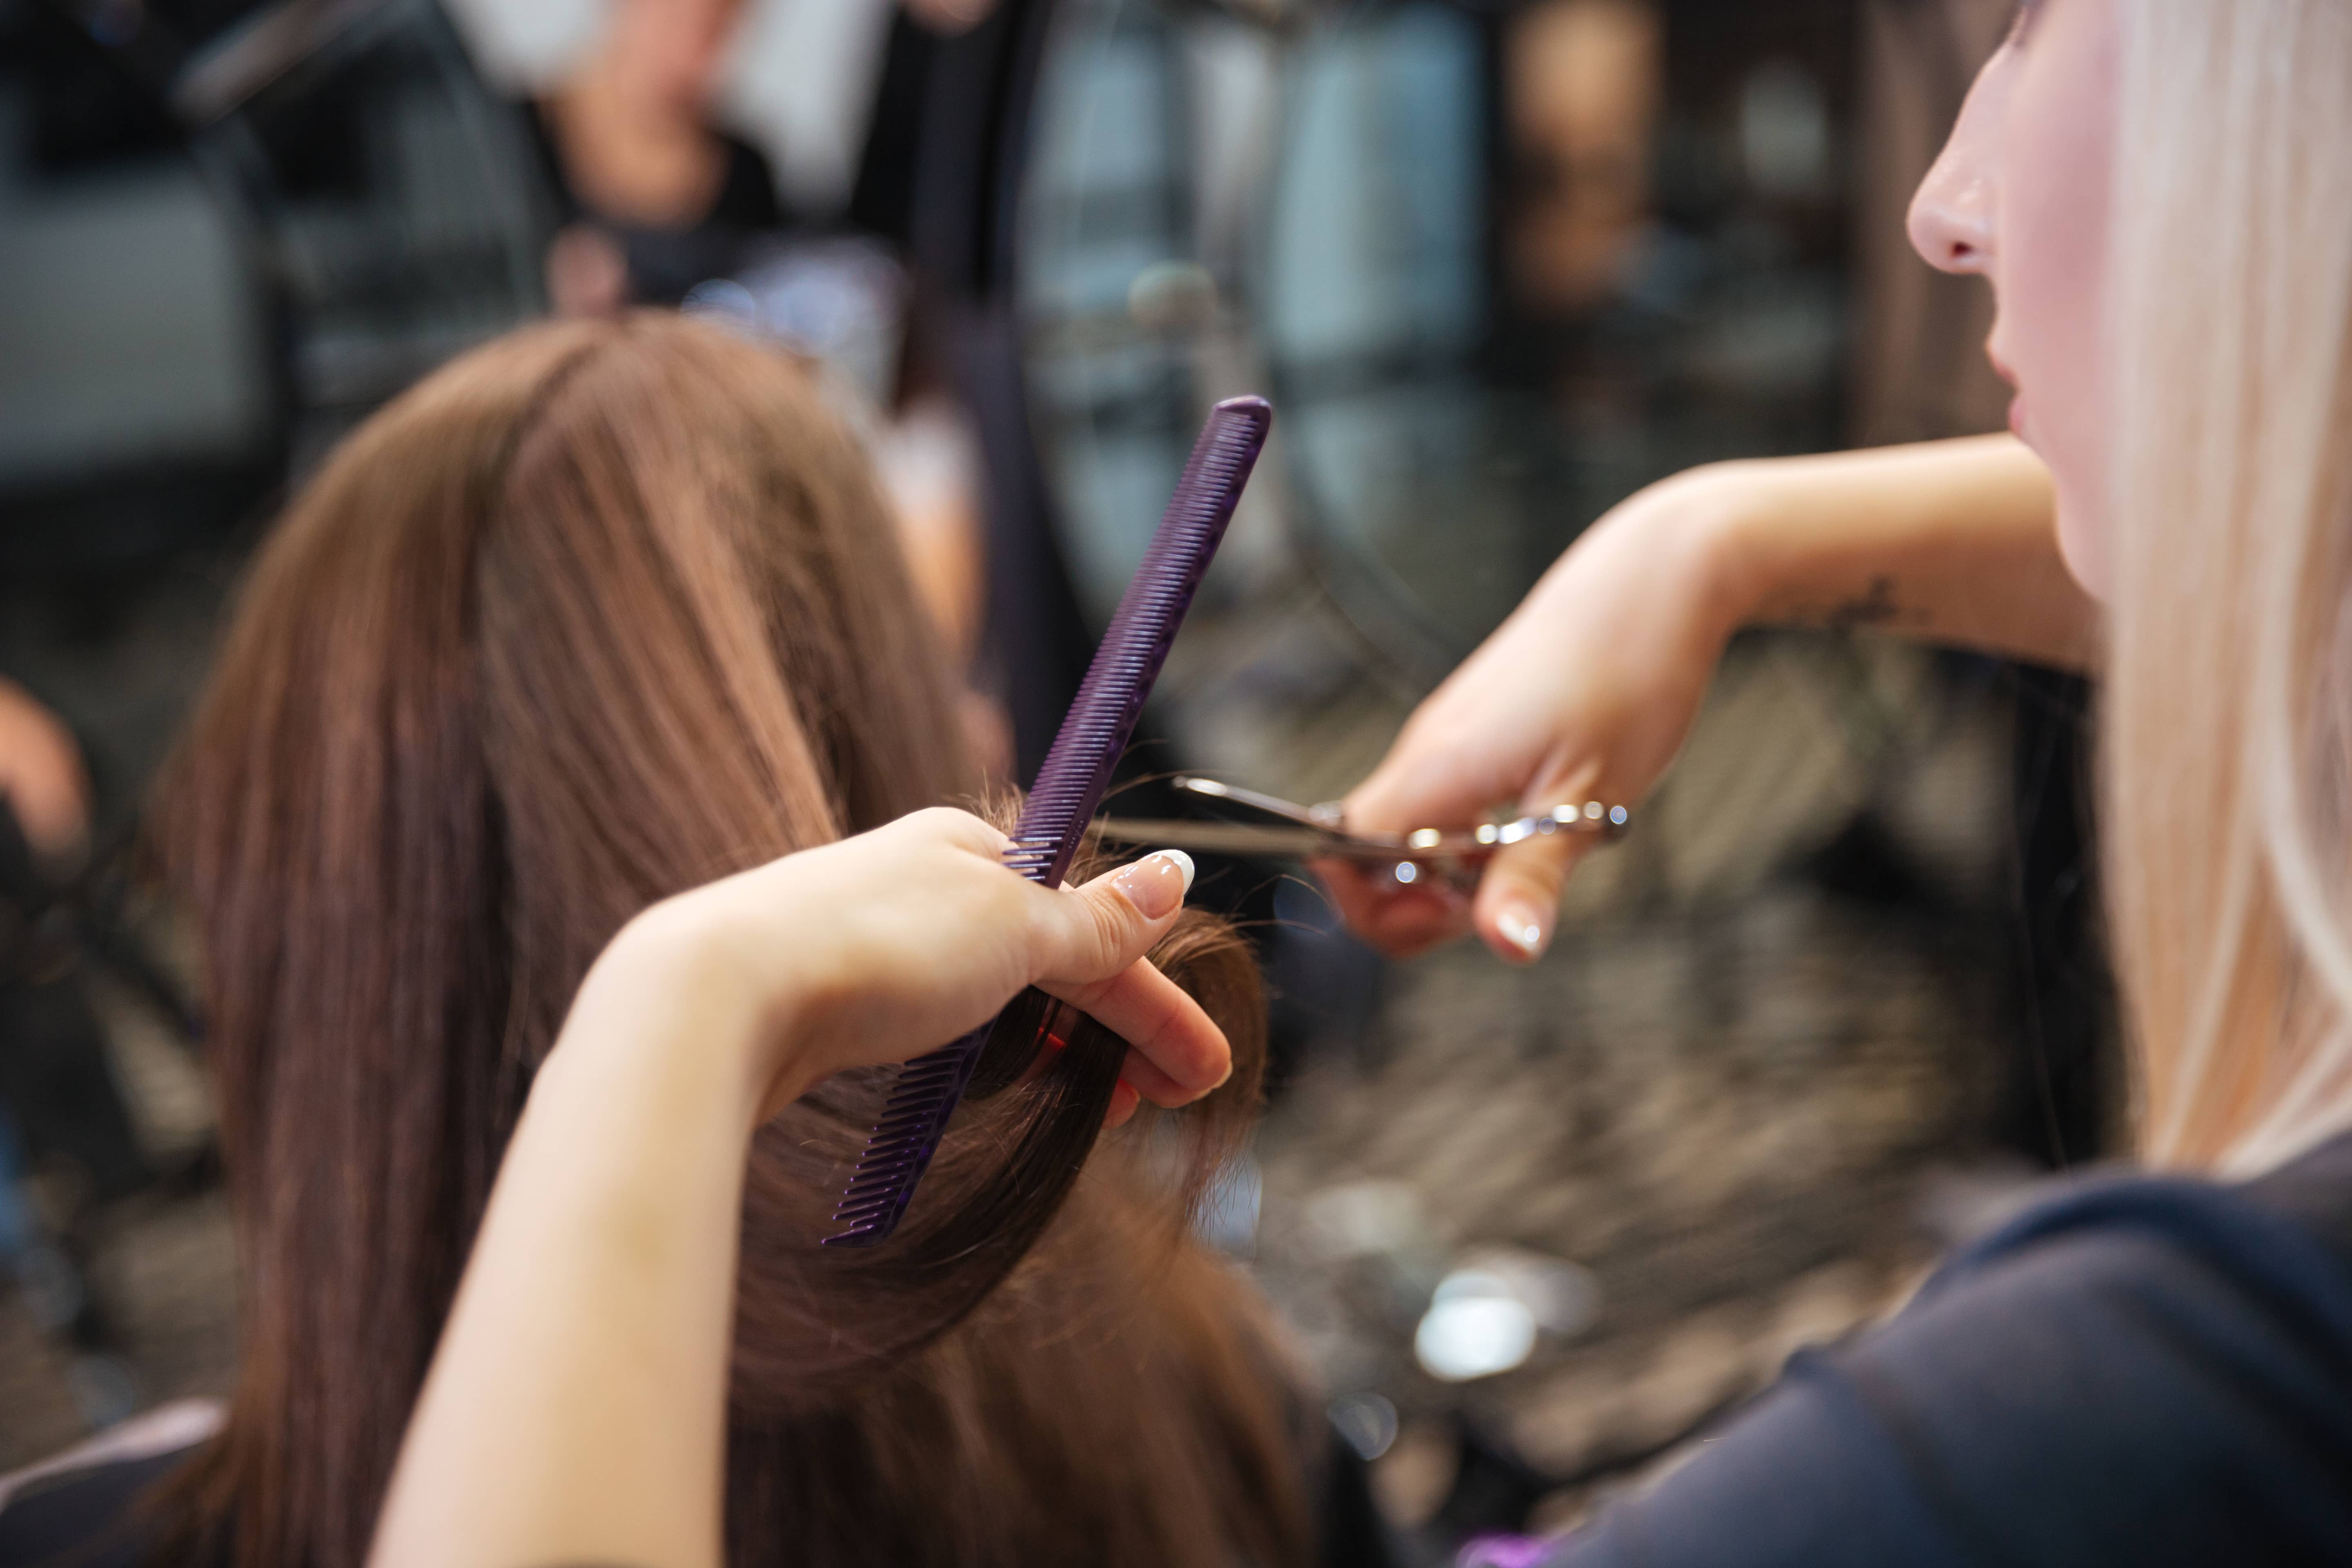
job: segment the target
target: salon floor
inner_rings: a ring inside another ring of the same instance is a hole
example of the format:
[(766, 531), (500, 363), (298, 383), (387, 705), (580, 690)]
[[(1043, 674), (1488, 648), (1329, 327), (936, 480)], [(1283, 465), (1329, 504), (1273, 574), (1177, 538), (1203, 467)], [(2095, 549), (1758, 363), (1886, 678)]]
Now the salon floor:
[[(1786, 637), (1736, 647), (1689, 751), (1628, 838), (1580, 872), (1561, 940), (1539, 966), (1514, 972), (1466, 944), (1377, 973), (1315, 931), (1314, 897), (1291, 889), (1309, 964), (1373, 1000), (1312, 1045), (1258, 1139), (1255, 1168), (1216, 1225), (1252, 1266), (1333, 1395), (1335, 1419), (1373, 1462), (1381, 1504), (1434, 1552), (1464, 1524), (1509, 1516), (1558, 1524), (1664, 1458), (1703, 1418), (1765, 1383), (1794, 1346), (1839, 1335), (1899, 1301), (1939, 1242), (2015, 1184), (1980, 1149), (1999, 1037), (2010, 698), (1999, 679), (1865, 641)], [(75, 1356), (40, 1321), (59, 1311), (54, 1286), (0, 1291), (0, 1472), (84, 1437), (90, 1411), (224, 1390), (233, 1358), (232, 1248), (217, 1193), (132, 1205), (98, 1226), (86, 1273), (124, 1349), (120, 1362)], [(1176, 727), (1190, 753), (1307, 801), (1335, 795), (1367, 766), (1401, 710), (1307, 615), (1223, 628), (1174, 667)], [(201, 1095), (184, 1058), (116, 1005), (117, 1071), (151, 1133), (167, 1147), (201, 1131)], [(1900, 865), (1899, 895), (1858, 893), (1833, 871), (1861, 832), (1876, 859)]]

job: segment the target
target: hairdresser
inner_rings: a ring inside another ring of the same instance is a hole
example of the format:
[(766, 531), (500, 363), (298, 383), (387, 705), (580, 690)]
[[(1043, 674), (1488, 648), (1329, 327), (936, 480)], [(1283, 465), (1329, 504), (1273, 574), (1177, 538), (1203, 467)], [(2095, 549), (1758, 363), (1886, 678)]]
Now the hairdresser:
[(713, 107), (727, 54), (740, 24), (741, 0), (616, 0), (607, 10), (601, 37), (565, 77), (534, 104), (528, 121), (562, 219), (544, 263), (550, 300), (560, 316), (611, 316), (632, 303), (676, 304), (696, 284), (733, 271), (757, 242), (788, 223), (769, 163), (755, 148), (715, 125)]
[[(1669, 1478), (1544, 1552), (1559, 1568), (2060, 1564), (2147, 1568), (2352, 1562), (2352, 821), (2344, 798), (2352, 744), (2352, 0), (2038, 0), (1984, 74), (1915, 212), (1915, 237), (1937, 265), (1990, 277), (2000, 300), (1995, 353), (2021, 391), (2020, 428), (2052, 476), (2002, 443), (1695, 477), (1641, 500), (1582, 542), (1513, 624), (1427, 709), (1354, 804), (1367, 819), (1461, 822), (1496, 801), (1638, 795), (1670, 760), (1723, 637), (1743, 619), (1817, 617), (1856, 600), (1913, 629), (2102, 672), (2111, 931), (2133, 1023), (2141, 1174), (2060, 1189), (1949, 1261), (1896, 1319), (1832, 1351), (1808, 1352)], [(383, 1517), (378, 1564), (714, 1563), (733, 1211), (750, 1119), (831, 1065), (911, 1053), (1039, 977), (1106, 1009), (1166, 890), (1016, 891), (964, 819), (932, 816), (801, 855), (682, 900), (619, 941), (586, 983), (515, 1139)], [(1565, 863), (1522, 858), (1496, 867), (1470, 915), (1491, 942), (1524, 955), (1542, 948)], [(1438, 940), (1464, 910), (1352, 890), (1359, 920), (1396, 948)], [(1184, 1012), (1101, 1013), (1139, 1046), (1187, 1040), (1175, 1087), (1193, 1089), (1216, 1053)]]
[[(1346, 806), (1354, 828), (1471, 826), (1494, 807), (1642, 800), (1673, 763), (1731, 636), (1748, 626), (1858, 626), (2103, 678), (2103, 794), (2114, 942), (2133, 1036), (2136, 1154), (2163, 1175), (2054, 1184), (2045, 1200), (1952, 1260), (1883, 1333), (1791, 1364), (1786, 1379), (1662, 1489), (1559, 1546), (1560, 1563), (2160, 1563), (2352, 1562), (2352, 820), (2345, 795), (2352, 688), (2352, 216), (2321, 206), (2352, 199), (2352, 6), (2340, 0), (2032, 0), (1984, 73), (1909, 215), (1914, 247), (1939, 270), (1987, 279), (2000, 308), (1988, 354), (2016, 392), (2009, 436), (1698, 468), (1637, 493), (1576, 542), (1498, 631), (1419, 708)], [(1355, 931), (1402, 956), (1473, 931), (1508, 962), (1533, 963), (1554, 938), (1562, 886), (1593, 840), (1564, 834), (1501, 849), (1467, 897), (1433, 879), (1409, 886), (1341, 862), (1318, 868)]]

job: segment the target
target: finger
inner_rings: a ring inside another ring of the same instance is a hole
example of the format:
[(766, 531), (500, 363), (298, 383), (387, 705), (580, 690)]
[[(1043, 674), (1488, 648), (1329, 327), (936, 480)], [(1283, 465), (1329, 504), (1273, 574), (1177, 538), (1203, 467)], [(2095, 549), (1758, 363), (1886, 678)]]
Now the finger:
[(1193, 874), (1192, 862), (1181, 851), (1157, 853), (1076, 890), (1039, 900), (1040, 944), (1047, 952), (1034, 981), (1040, 988), (1077, 1006), (1129, 1042), (1156, 1072), (1138, 1085), (1161, 1104), (1187, 1104), (1230, 1076), (1231, 1046), (1193, 998), (1143, 959), (1143, 953), (1173, 923)]
[(1162, 850), (1081, 887), (1033, 900), (1034, 983), (1051, 991), (1053, 982), (1074, 990), (1054, 992), (1076, 1001), (1075, 988), (1112, 980), (1139, 960), (1173, 923), (1195, 873), (1191, 858), (1179, 850)]
[(1514, 963), (1532, 963), (1547, 950), (1556, 929), (1561, 890), (1571, 869), (1593, 841), (1580, 835), (1560, 833), (1529, 838), (1497, 850), (1482, 878), (1474, 901), (1473, 925), (1495, 952)]
[(1375, 768), (1346, 798), (1349, 824), (1358, 827), (1391, 830), (1465, 825), (1498, 800), (1516, 798), (1529, 779), (1524, 713), (1509, 703), (1493, 668), (1503, 634), (1499, 632), (1419, 705)]
[(1132, 1048), (1125, 1076), (1153, 1102), (1171, 1108), (1191, 1102), (1223, 1083), (1231, 1072), (1231, 1047), (1225, 1037), (1195, 999), (1146, 961), (1139, 960), (1113, 980), (1069, 989), (1041, 982), (1041, 988), (1071, 1002), (1126, 1040)]
[(1320, 877), (1343, 920), (1359, 937), (1388, 957), (1404, 958), (1465, 934), (1471, 926), (1471, 900), (1442, 879), (1433, 879), (1410, 885), (1397, 882), (1390, 867), (1369, 868), (1355, 862), (1319, 859), (1309, 864)]
[(1121, 1082), (1155, 1104), (1171, 1109), (1189, 1103), (1199, 1096), (1179, 1085), (1139, 1051), (1130, 1049), (1122, 1063), (1120, 1073)]
[(1497, 801), (1517, 797), (1526, 783), (1483, 768), (1465, 767), (1464, 759), (1487, 748), (1468, 744), (1430, 744), (1408, 734), (1376, 771), (1347, 795), (1342, 803), (1349, 827), (1369, 831), (1402, 831), (1421, 827), (1465, 826)]
[(1104, 1130), (1115, 1129), (1123, 1125), (1132, 1118), (1140, 1104), (1140, 1096), (1132, 1085), (1123, 1079), (1115, 1084), (1103, 1123)]
[[(1232, 1076), (1231, 1050), (1220, 1031), (1213, 1040), (1193, 1040), (1181, 1058), (1173, 1061), (1174, 1069), (1139, 1048), (1131, 1048), (1123, 1062), (1120, 1077), (1151, 1103), (1171, 1110), (1191, 1103), (1221, 1088)], [(1165, 1053), (1173, 1059), (1179, 1053)]]

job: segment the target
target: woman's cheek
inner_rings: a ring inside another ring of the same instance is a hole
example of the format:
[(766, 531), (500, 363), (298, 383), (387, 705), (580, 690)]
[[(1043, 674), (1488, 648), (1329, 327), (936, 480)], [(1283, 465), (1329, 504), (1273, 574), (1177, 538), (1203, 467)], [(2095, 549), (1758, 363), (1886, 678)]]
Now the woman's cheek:
[(2072, 0), (2045, 9), (2026, 49), (2006, 129), (1996, 277), (2007, 348), (2021, 390), (2025, 435), (2053, 471), (2058, 496), (2060, 544), (2069, 569), (2087, 592), (2104, 597), (2111, 557), (2106, 503), (2109, 415), (2105, 300), (2110, 259), (2117, 67), (2112, 0)]
[(2093, 597), (2105, 604), (2108, 586), (2108, 555), (2103, 512), (2089, 499), (2078, 500), (2061, 487), (2058, 502), (2057, 532), (2063, 558), (2071, 576)]

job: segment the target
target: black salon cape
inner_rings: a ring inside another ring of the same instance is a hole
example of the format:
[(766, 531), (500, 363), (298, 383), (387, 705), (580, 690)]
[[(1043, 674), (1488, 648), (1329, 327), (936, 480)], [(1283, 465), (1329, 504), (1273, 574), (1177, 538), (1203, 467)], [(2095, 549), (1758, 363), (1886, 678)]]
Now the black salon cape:
[[(2234, 1568), (2240, 1564), (2352, 1564), (2352, 1135), (2254, 1183), (2236, 1187), (2179, 1180), (2105, 1178), (2067, 1187), (1951, 1259), (1896, 1320), (1843, 1347), (1794, 1357), (1784, 1378), (1654, 1491), (1618, 1505), (1565, 1543), (1551, 1568)], [(27, 1537), (87, 1542), (100, 1523), (121, 1523), (142, 1475), (112, 1469), (46, 1488), (0, 1511), (0, 1568), (35, 1563)], [(1349, 1560), (1326, 1520), (1326, 1561)]]
[[(39, 1480), (0, 1510), (0, 1568), (224, 1568), (218, 1555), (195, 1562), (164, 1563), (155, 1550), (156, 1521), (144, 1504), (149, 1494), (191, 1457), (189, 1448), (147, 1458), (100, 1464)], [(1395, 1544), (1374, 1508), (1364, 1464), (1345, 1441), (1332, 1435), (1324, 1460), (1312, 1467), (1318, 1550), (1316, 1568), (1392, 1568)], [(553, 1565), (518, 1564), (516, 1568), (557, 1568)]]
[(2089, 1180), (2040, 1204), (1950, 1259), (1896, 1319), (1839, 1349), (1800, 1352), (1777, 1384), (1648, 1495), (1616, 1505), (1565, 1542), (1549, 1568), (2030, 1568), (2040, 1565), (2191, 1568), (2352, 1563), (2352, 1135), (2242, 1187), (2150, 1178)]

